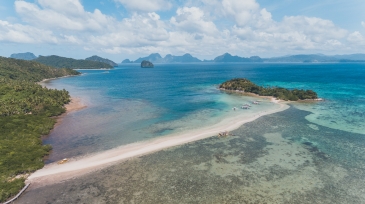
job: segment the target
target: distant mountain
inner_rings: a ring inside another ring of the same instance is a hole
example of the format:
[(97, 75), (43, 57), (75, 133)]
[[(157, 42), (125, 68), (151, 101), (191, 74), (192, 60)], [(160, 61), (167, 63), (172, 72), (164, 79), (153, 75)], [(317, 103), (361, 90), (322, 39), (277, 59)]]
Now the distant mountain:
[(87, 60), (78, 60), (71, 58), (62, 57), (54, 55), (50, 55), (52, 56), (40, 56), (33, 60), (46, 65), (55, 67), (60, 68), (84, 69), (91, 69), (108, 68), (112, 68), (114, 67), (110, 65), (102, 62), (91, 61)]
[[(34, 61), (26, 60), (28, 61), (11, 58), (0, 57), (0, 78), (23, 81), (39, 82), (40, 81), (47, 78), (52, 78), (65, 76), (70, 75), (76, 75), (81, 74), (75, 70), (67, 69), (57, 69)], [(0, 85), (1, 87), (1, 82)]]
[(10, 56), (10, 58), (18, 59), (27, 60), (32, 60), (36, 58), (37, 58), (34, 54), (30, 52), (25, 52), (27, 53), (15, 53)]
[(108, 64), (114, 67), (116, 67), (119, 65), (111, 60), (97, 56), (98, 55), (94, 55), (94, 56), (84, 59), (86, 60), (100, 62)]
[(149, 61), (155, 63), (162, 62), (162, 58), (160, 54), (157, 53), (153, 53), (146, 57), (139, 58), (136, 60), (132, 62), (136, 63), (140, 63), (145, 60), (145, 61)]
[(195, 57), (189, 54), (186, 54), (182, 56), (174, 56), (169, 54), (162, 58), (160, 54), (154, 53), (146, 57), (139, 58), (135, 61), (130, 61), (129, 59), (123, 60), (122, 64), (123, 63), (139, 63), (145, 60), (155, 63), (178, 63), (201, 62), (218, 62), (222, 63), (227, 62), (291, 62), (300, 63), (323, 62), (365, 62), (365, 54), (336, 55), (329, 56), (322, 54), (310, 54), (290, 55), (279, 57), (265, 58), (261, 58), (258, 56), (252, 56), (248, 58), (237, 56), (233, 56), (228, 53), (218, 56), (212, 60), (206, 60), (202, 61)]
[(200, 62), (202, 61), (195, 57), (194, 57), (190, 54), (188, 54), (188, 53), (181, 56), (176, 56), (169, 54), (162, 58), (161, 55), (157, 53), (154, 53), (146, 57), (141, 57), (134, 61), (131, 61), (128, 59), (123, 60), (122, 63), (140, 63), (145, 60), (148, 61), (155, 63), (185, 63), (196, 62)]
[(323, 55), (315, 54), (312, 54), (308, 55), (294, 55), (279, 57), (269, 58), (263, 60), (266, 62), (335, 62), (339, 60), (335, 58), (335, 57)]
[(365, 61), (365, 54), (351, 54), (347, 55), (335, 55), (332, 57), (342, 60), (348, 60), (361, 61)]
[(231, 54), (227, 53), (226, 53), (222, 55), (217, 57), (212, 61), (217, 62), (263, 62), (263, 61), (260, 57), (256, 56), (253, 56), (249, 58), (247, 58), (236, 56), (232, 56)]
[(121, 62), (123, 63), (133, 63), (133, 61), (128, 60), (130, 59), (126, 59)]
[(196, 62), (200, 62), (202, 61), (195, 57), (194, 57), (190, 54), (186, 53), (188, 54), (185, 54), (181, 56), (174, 56), (170, 54), (166, 55), (163, 59), (164, 62), (167, 63), (187, 63)]

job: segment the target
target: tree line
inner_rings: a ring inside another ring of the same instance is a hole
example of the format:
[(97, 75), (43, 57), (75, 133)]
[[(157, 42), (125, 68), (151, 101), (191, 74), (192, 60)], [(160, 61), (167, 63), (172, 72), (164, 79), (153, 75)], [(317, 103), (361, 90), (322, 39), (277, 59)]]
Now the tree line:
[(55, 90), (46, 88), (36, 83), (44, 79), (80, 74), (79, 72), (69, 69), (59, 69), (48, 66), (32, 61), (20, 60), (0, 57), (0, 202), (3, 202), (12, 196), (16, 195), (24, 185), (25, 178), (19, 177), (19, 175), (30, 173), (44, 166), (43, 158), (48, 154), (51, 149), (50, 145), (43, 145), (41, 139), (41, 135), (47, 135), (54, 125), (56, 121), (50, 116), (56, 116), (65, 112), (64, 104), (67, 104), (70, 100), (70, 96), (67, 90)]
[(267, 87), (259, 86), (255, 84), (247, 79), (241, 78), (237, 78), (230, 80), (223, 83), (218, 87), (227, 90), (235, 90), (242, 91), (250, 93), (253, 93), (262, 96), (272, 96), (279, 99), (288, 101), (295, 101), (309, 99), (316, 99), (318, 98), (317, 93), (311, 90), (307, 90), (297, 89), (290, 90), (285, 88), (279, 87)]

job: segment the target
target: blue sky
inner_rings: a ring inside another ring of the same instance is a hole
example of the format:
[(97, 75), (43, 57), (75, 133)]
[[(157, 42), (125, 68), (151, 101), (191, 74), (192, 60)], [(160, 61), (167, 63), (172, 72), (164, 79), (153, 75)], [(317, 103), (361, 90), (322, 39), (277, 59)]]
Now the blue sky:
[(201, 59), (211, 59), (226, 52), (236, 55), (247, 57), (255, 55), (266, 57), (294, 54), (307, 54), (312, 53), (335, 54), (365, 53), (365, 0), (359, 0), (206, 0), (71, 0), (21, 0), (17, 1), (3, 0), (0, 4), (0, 55), (7, 57), (13, 53), (32, 52), (36, 55), (57, 55), (81, 59), (95, 54), (119, 62), (126, 58), (133, 59), (153, 53), (180, 55), (189, 53)]

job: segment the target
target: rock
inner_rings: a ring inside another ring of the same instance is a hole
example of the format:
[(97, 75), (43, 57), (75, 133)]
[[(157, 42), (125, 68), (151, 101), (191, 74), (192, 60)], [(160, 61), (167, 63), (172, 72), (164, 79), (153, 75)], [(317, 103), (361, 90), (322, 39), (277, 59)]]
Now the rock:
[(143, 60), (141, 63), (141, 68), (153, 68), (154, 67), (153, 63), (149, 62), (151, 61)]

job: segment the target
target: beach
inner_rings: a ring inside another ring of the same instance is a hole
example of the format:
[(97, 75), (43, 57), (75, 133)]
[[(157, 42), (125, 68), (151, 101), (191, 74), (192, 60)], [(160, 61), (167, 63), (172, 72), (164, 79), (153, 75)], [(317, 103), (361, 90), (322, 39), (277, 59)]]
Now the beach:
[(71, 99), (69, 103), (65, 105), (66, 110), (66, 114), (71, 112), (80, 110), (86, 108), (87, 106), (82, 100), (80, 97), (71, 97)]
[[(67, 162), (63, 164), (52, 163), (47, 165), (43, 168), (30, 175), (26, 181), (26, 183), (32, 183), (32, 188), (34, 188), (61, 182), (70, 179), (98, 170), (134, 157), (137, 157), (159, 151), (168, 148), (204, 139), (209, 137), (216, 136), (223, 131), (231, 131), (236, 129), (246, 123), (253, 121), (262, 116), (286, 110), (289, 106), (283, 103), (278, 103), (270, 110), (248, 114), (236, 115), (238, 116), (223, 119), (222, 121), (214, 125), (184, 132), (161, 137), (126, 145), (102, 152), (74, 158), (68, 158)], [(74, 98), (67, 108), (68, 112), (77, 110), (84, 107), (80, 100), (81, 99)], [(276, 103), (278, 101), (272, 101)]]

